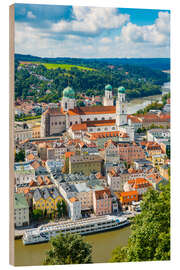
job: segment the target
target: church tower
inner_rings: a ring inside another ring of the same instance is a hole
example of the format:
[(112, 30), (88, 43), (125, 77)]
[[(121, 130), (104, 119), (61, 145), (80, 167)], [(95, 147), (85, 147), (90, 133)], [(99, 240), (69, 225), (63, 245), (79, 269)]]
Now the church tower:
[(127, 106), (125, 98), (125, 88), (123, 87), (119, 87), (118, 90), (118, 97), (116, 101), (116, 126), (119, 127), (124, 126), (122, 125), (127, 125)]
[(62, 100), (61, 105), (63, 109), (63, 111), (68, 111), (70, 109), (74, 109), (75, 106), (76, 108), (75, 92), (69, 85), (68, 87), (66, 87), (63, 91), (63, 96)]
[(113, 106), (113, 101), (112, 90), (112, 86), (109, 84), (105, 86), (105, 95), (103, 99), (103, 105), (106, 106)]

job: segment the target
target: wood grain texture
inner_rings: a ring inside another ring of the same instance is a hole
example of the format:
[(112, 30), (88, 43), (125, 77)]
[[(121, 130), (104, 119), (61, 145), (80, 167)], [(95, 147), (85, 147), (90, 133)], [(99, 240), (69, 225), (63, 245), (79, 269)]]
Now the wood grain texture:
[(10, 70), (9, 79), (9, 88), (10, 86), (9, 93), (9, 263), (14, 266), (14, 184), (13, 186), (14, 180), (14, 134), (13, 130), (14, 124), (14, 26), (15, 28), (14, 19), (14, 5), (9, 6), (9, 72)]

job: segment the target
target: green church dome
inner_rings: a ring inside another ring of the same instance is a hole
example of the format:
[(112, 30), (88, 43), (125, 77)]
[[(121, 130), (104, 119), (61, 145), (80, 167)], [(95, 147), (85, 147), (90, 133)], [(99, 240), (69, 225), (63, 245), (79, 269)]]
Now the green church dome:
[(112, 91), (112, 86), (109, 84), (105, 86), (105, 90)]
[(122, 86), (118, 88), (118, 93), (125, 93), (126, 89), (125, 91), (125, 88)]
[(67, 87), (63, 90), (63, 97), (74, 99), (75, 97), (75, 91), (69, 86)]

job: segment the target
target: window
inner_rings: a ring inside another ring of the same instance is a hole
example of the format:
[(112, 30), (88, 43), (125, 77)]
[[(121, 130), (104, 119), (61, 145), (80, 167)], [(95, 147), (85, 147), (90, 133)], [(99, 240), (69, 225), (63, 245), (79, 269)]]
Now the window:
[(59, 122), (59, 125), (61, 125), (61, 122)]

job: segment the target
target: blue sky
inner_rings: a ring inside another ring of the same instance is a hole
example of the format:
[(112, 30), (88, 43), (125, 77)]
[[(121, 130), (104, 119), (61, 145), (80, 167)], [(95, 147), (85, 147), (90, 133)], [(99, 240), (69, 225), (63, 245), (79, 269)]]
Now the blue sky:
[(29, 54), (44, 57), (86, 57), (84, 58), (99, 57), (169, 57), (170, 51), (170, 12), (166, 10), (134, 9), (118, 8), (82, 7), (49, 5), (15, 4), (15, 53)]

